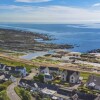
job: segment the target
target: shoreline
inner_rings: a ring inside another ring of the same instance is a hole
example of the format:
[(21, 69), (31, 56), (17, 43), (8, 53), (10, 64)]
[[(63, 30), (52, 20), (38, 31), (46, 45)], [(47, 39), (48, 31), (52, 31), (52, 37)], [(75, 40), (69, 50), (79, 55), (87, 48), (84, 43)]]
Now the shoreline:
[[(52, 39), (52, 37), (46, 34), (36, 33), (37, 32), (32, 32), (21, 30), (10, 29), (6, 29), (0, 28), (0, 45), (1, 49), (15, 51), (27, 52), (42, 51), (46, 51), (54, 49), (69, 49), (74, 48), (73, 45), (67, 44), (61, 44), (47, 43), (44, 41), (51, 41)], [(42, 38), (43, 42), (37, 40), (41, 39), (39, 40), (41, 40)]]

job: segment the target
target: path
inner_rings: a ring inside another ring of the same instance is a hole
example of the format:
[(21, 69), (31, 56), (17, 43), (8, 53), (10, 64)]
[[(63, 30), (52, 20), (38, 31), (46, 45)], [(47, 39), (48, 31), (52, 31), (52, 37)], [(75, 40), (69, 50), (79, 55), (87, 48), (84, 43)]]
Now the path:
[(7, 94), (10, 99), (11, 100), (21, 100), (19, 96), (18, 96), (14, 90), (14, 89), (17, 85), (17, 82), (15, 82), (11, 84), (7, 89)]

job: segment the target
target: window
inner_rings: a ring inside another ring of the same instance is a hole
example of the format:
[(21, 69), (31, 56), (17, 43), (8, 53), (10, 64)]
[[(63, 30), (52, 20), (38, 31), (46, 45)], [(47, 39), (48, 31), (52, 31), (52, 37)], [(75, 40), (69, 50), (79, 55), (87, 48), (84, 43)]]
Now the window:
[(74, 79), (72, 76), (71, 79)]
[(73, 83), (73, 80), (70, 81)]

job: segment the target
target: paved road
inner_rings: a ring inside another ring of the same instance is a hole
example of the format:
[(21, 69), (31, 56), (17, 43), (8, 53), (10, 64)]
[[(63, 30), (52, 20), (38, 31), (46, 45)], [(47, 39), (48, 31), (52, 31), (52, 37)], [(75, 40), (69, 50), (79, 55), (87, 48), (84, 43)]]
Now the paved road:
[(10, 99), (11, 100), (21, 100), (19, 96), (18, 96), (14, 90), (15, 89), (13, 88), (17, 86), (17, 82), (15, 82), (11, 84), (7, 89), (7, 94)]

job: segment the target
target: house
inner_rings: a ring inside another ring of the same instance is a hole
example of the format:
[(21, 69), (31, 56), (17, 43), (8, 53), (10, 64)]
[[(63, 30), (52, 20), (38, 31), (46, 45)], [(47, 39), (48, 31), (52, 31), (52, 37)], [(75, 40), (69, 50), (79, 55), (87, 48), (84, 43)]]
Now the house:
[(26, 68), (21, 66), (17, 66), (15, 69), (15, 71), (19, 71), (23, 77), (25, 77), (27, 73), (26, 70)]
[(0, 64), (0, 70), (3, 71), (5, 70), (6, 65), (2, 64)]
[(77, 71), (67, 70), (63, 70), (61, 74), (61, 80), (64, 81), (71, 83), (78, 83), (80, 74), (81, 73)]
[(28, 86), (32, 88), (30, 89), (36, 88), (34, 89), (38, 88), (38, 90), (46, 88), (56, 91), (58, 90), (58, 86), (45, 83), (35, 82), (37, 81), (31, 80), (21, 79), (19, 82), (19, 86), (22, 86), (23, 87), (27, 85)]
[(55, 67), (47, 67), (49, 68), (49, 72), (50, 74), (54, 73), (59, 74), (59, 68)]
[(3, 73), (0, 73), (0, 81), (2, 81), (5, 77)]
[(5, 69), (5, 71), (10, 71), (11, 69), (11, 67), (10, 66), (6, 66)]
[(42, 74), (49, 73), (49, 68), (48, 67), (40, 66), (39, 70), (39, 74)]
[(4, 80), (6, 81), (10, 80), (9, 81), (15, 82), (16, 80), (17, 79), (13, 76), (9, 74), (5, 74), (5, 76)]
[(32, 81), (31, 80), (21, 79), (19, 82), (19, 86), (26, 88), (30, 88), (31, 87)]
[(20, 71), (11, 70), (10, 69), (9, 74), (14, 76), (15, 77), (21, 77), (22, 75)]
[(79, 98), (77, 94), (73, 95), (72, 98), (71, 96), (72, 100), (79, 100)]
[(41, 93), (45, 96), (51, 96), (49, 97), (53, 96), (56, 92), (56, 91), (45, 88), (41, 90)]
[(14, 71), (15, 69), (15, 67), (11, 66), (6, 66), (5, 69), (5, 71), (12, 71), (10, 70)]
[(53, 73), (59, 74), (59, 68), (55, 67), (48, 67), (40, 66), (39, 71), (39, 73), (45, 74), (46, 73), (52, 74)]
[(90, 88), (98, 90), (100, 90), (100, 76), (92, 75), (90, 75), (86, 84), (87, 87)]
[(48, 82), (53, 80), (53, 76), (48, 73), (45, 73), (44, 76), (44, 82)]

